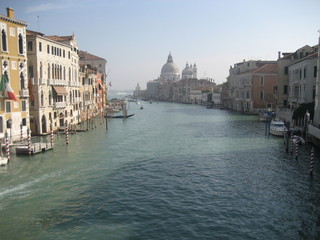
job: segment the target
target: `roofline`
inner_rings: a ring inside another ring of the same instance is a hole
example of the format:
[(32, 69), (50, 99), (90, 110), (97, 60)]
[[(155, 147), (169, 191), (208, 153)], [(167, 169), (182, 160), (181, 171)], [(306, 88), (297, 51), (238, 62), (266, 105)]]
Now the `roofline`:
[(10, 18), (6, 16), (0, 14), (0, 20), (4, 20), (8, 22), (14, 23), (19, 25), (26, 26), (28, 25), (26, 22)]

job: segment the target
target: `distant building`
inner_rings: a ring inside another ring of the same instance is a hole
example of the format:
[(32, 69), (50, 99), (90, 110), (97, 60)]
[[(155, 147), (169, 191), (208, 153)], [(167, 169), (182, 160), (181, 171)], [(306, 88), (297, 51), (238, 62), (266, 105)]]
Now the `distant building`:
[(171, 55), (171, 53), (170, 52), (167, 61), (163, 66), (161, 70), (160, 78), (165, 80), (168, 81), (176, 81), (180, 80), (180, 75), (179, 70), (177, 66), (173, 61), (173, 59)]
[(227, 93), (223, 89), (223, 106), (238, 111), (252, 113), (256, 113), (267, 108), (275, 108), (276, 104), (276, 99), (274, 93), (277, 82), (277, 66), (275, 61), (244, 61), (240, 63), (234, 64), (234, 67), (230, 67), (229, 74), (227, 80), (227, 84), (223, 85), (223, 87), (228, 89)]
[[(195, 89), (204, 88), (212, 90), (216, 85), (212, 79), (197, 79), (197, 67), (195, 63), (190, 65), (187, 63), (181, 74), (181, 80), (178, 67), (173, 61), (171, 53), (170, 52), (167, 61), (162, 67), (160, 76), (158, 79), (147, 82), (147, 88), (145, 94), (146, 98), (151, 99), (165, 101), (169, 101), (183, 103), (195, 103), (193, 102), (201, 103), (205, 101), (199, 100), (198, 93)], [(202, 92), (201, 94), (201, 100), (202, 98)]]

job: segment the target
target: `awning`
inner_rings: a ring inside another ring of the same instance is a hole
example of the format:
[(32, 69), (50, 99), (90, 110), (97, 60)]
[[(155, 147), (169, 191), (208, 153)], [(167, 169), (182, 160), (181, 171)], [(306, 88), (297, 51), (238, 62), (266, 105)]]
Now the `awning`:
[(57, 94), (58, 95), (68, 95), (68, 94), (65, 88), (61, 86), (53, 86), (53, 88)]

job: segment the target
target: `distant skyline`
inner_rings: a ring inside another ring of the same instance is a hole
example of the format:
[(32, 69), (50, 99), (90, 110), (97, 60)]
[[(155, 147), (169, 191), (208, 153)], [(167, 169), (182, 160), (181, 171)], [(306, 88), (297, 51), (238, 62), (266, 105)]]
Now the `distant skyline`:
[(139, 82), (142, 89), (146, 89), (146, 83), (159, 77), (161, 69), (165, 63), (170, 52), (181, 73), (187, 63), (196, 63), (198, 70), (198, 78), (204, 77), (213, 78), (218, 84), (226, 81), (231, 66), (244, 60), (277, 60), (279, 52), (293, 52), (306, 45), (313, 46), (318, 44), (320, 24), (320, 0), (270, 0), (266, 1), (244, 0), (240, 1), (234, 0), (219, 1), (215, 0), (69, 0), (0, 0), (0, 14), (6, 15), (6, 8), (11, 6), (15, 11), (15, 18), (28, 23), (27, 29), (41, 32), (47, 35), (58, 35), (62, 36), (75, 34), (80, 50), (86, 51), (107, 60), (108, 82), (112, 82), (111, 90), (133, 90)]

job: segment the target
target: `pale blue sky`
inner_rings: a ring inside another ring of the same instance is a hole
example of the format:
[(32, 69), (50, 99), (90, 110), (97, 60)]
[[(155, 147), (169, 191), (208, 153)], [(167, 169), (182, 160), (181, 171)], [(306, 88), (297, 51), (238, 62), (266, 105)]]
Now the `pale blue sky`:
[(109, 71), (108, 80), (112, 82), (112, 89), (134, 89), (138, 82), (144, 90), (147, 81), (158, 78), (162, 67), (165, 62), (170, 51), (181, 73), (187, 62), (197, 64), (199, 77), (207, 77), (214, 78), (217, 83), (225, 82), (230, 65), (246, 60), (276, 60), (279, 52), (292, 52), (305, 45), (315, 46), (318, 42), (320, 23), (320, 0), (270, 0), (266, 1), (250, 0), (122, 0), (0, 0), (0, 14), (6, 15), (6, 7), (12, 7), (15, 11), (15, 17), (29, 24), (27, 29), (41, 32), (47, 35), (76, 35), (79, 48), (106, 59)]

